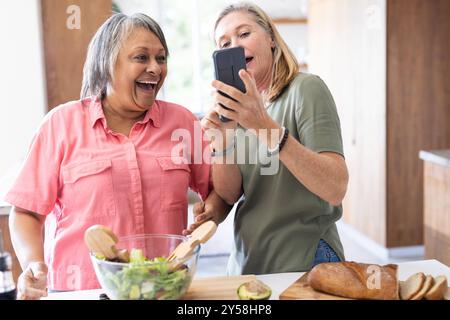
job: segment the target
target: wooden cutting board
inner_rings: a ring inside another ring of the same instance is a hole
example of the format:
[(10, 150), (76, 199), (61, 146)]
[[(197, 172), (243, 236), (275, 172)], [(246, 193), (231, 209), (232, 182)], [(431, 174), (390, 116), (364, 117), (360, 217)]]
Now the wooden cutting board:
[(237, 293), (237, 289), (242, 283), (256, 279), (256, 275), (243, 275), (241, 276), (229, 276), (209, 278), (193, 280), (187, 293), (183, 296), (183, 300), (239, 300)]
[(279, 297), (280, 300), (351, 300), (349, 299), (337, 296), (331, 295), (316, 291), (309, 286), (307, 282), (307, 273), (306, 273), (291, 285), (284, 291), (283, 291)]

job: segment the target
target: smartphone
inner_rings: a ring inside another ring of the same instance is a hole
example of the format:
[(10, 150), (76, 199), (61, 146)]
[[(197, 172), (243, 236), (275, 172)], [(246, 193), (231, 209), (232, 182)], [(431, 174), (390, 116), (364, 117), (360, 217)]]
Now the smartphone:
[[(244, 49), (241, 47), (231, 47), (233, 48), (228, 48), (214, 51), (213, 55), (213, 59), (215, 72), (215, 78), (245, 93), (245, 86), (238, 74), (241, 69), (246, 69), (246, 63)], [(223, 123), (231, 120), (221, 115), (219, 115), (219, 118)], [(226, 94), (219, 91), (219, 93), (233, 100), (235, 100)], [(221, 104), (222, 107), (226, 108), (226, 107)]]

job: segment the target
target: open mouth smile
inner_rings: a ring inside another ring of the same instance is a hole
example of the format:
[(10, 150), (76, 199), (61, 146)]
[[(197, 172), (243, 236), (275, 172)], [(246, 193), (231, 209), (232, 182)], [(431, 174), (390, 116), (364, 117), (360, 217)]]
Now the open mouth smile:
[(156, 90), (155, 89), (158, 82), (156, 81), (155, 81), (137, 80), (136, 83), (137, 87), (138, 87), (143, 90), (150, 91)]

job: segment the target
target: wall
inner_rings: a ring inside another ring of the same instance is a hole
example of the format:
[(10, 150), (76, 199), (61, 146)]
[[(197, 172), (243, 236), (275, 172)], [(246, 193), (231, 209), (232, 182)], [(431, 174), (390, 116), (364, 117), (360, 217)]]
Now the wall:
[[(277, 28), (282, 37), (297, 58), (298, 61), (301, 65), (308, 64), (309, 53), (308, 44), (308, 24), (306, 23), (302, 24), (298, 23), (276, 23)], [(302, 65), (302, 71), (306, 71), (304, 67)]]
[(43, 54), (41, 42), (42, 37), (40, 17), (40, 2), (36, 0), (18, 0), (14, 1), (0, 1), (0, 11), (2, 15), (0, 22), (0, 37), (2, 41), (2, 50), (0, 50), (0, 151), (0, 202), (4, 190), (14, 174), (18, 169), (20, 163), (25, 155), (31, 138), (46, 111), (46, 100), (43, 63)]
[(147, 14), (158, 22), (160, 22), (162, 17), (161, 16), (161, 0), (114, 0), (113, 3), (117, 4), (122, 13), (131, 14), (137, 12), (141, 12)]
[(310, 72), (319, 75), (329, 87), (336, 102), (341, 122), (345, 155), (350, 174), (350, 178), (347, 195), (343, 204), (345, 221), (381, 245), (386, 246), (386, 89), (386, 0), (312, 0), (310, 3), (308, 21), (309, 35), (309, 53), (308, 60)]
[(450, 60), (447, 55), (450, 50), (450, 2), (446, 0), (423, 1), (419, 0), (347, 0), (338, 2), (330, 0), (315, 0), (311, 2), (310, 31), (310, 70), (324, 77), (335, 97), (341, 117), (344, 137), (345, 152), (350, 172), (350, 184), (344, 204), (345, 221), (386, 248), (413, 247), (423, 244), (423, 177), (422, 164), (418, 156), (419, 150), (446, 149), (450, 147)]
[(306, 71), (307, 67), (303, 65), (308, 63), (308, 29), (307, 20), (309, 0), (280, 0), (276, 1), (270, 0), (253, 0), (252, 2), (254, 3), (264, 10), (274, 21), (278, 30), (283, 38), (297, 58), (300, 64), (302, 64), (302, 71)]

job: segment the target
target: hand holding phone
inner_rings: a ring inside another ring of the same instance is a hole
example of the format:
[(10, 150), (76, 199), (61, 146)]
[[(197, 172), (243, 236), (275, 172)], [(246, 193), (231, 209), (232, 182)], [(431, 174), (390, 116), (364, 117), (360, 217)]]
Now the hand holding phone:
[[(228, 48), (214, 51), (213, 56), (214, 65), (215, 73), (215, 78), (220, 81), (237, 89), (244, 93), (246, 92), (244, 84), (239, 76), (239, 71), (242, 69), (246, 70), (246, 63), (244, 49), (241, 47), (231, 47), (233, 48)], [(223, 122), (227, 122), (231, 120), (221, 115), (219, 115), (219, 119)], [(219, 91), (219, 93), (233, 100), (235, 100), (231, 97), (224, 93)], [(222, 107), (226, 108), (226, 107), (221, 104)]]

